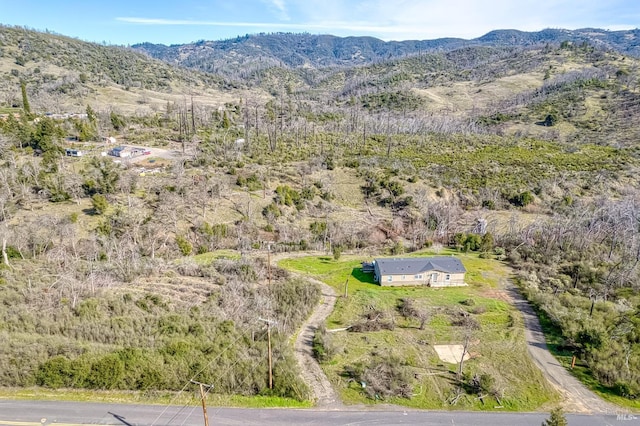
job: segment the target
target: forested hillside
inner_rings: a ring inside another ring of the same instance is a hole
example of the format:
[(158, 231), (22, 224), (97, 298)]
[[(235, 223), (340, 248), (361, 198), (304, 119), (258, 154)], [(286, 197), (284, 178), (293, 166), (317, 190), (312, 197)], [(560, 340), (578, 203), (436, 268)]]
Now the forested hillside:
[(640, 56), (639, 30), (613, 31), (588, 28), (579, 30), (547, 29), (537, 32), (526, 32), (514, 30), (496, 30), (474, 39), (445, 38), (432, 40), (384, 41), (371, 37), (340, 37), (324, 35), (282, 33), (249, 35), (218, 41), (201, 40), (194, 43), (168, 46), (149, 43), (135, 44), (132, 48), (171, 63), (205, 71), (231, 75), (254, 69), (275, 66), (318, 68), (329, 67), (352, 67), (426, 53), (448, 52), (467, 47), (520, 47), (552, 45), (568, 42), (578, 45), (584, 44), (633, 56)]
[[(638, 59), (605, 48), (599, 43), (545, 40), (525, 46), (490, 45), (461, 47), (339, 67), (293, 68), (276, 63), (215, 75), (165, 64), (128, 49), (98, 45), (23, 29), (1, 27), (0, 32), (0, 154), (0, 238), (2, 242), (0, 301), (0, 385), (11, 386), (85, 387), (99, 389), (177, 389), (196, 372), (219, 384), (220, 392), (271, 395), (306, 399), (287, 340), (319, 299), (319, 290), (267, 263), (271, 253), (322, 251), (339, 258), (343, 253), (400, 254), (429, 247), (447, 247), (509, 262), (526, 294), (540, 309), (560, 355), (577, 357), (578, 371), (601, 390), (629, 402), (640, 397), (640, 214), (638, 129), (640, 106)], [(118, 143), (163, 149), (143, 160), (114, 162), (103, 139), (112, 136)], [(258, 318), (277, 320), (274, 336), (276, 387), (269, 391), (265, 367), (266, 327)], [(83, 157), (64, 156), (66, 147), (83, 150)], [(77, 112), (83, 116), (56, 118), (49, 112)]]

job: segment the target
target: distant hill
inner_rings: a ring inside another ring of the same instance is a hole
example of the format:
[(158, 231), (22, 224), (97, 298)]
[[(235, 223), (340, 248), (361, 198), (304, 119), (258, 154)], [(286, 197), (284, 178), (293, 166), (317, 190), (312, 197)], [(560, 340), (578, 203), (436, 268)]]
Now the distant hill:
[(340, 37), (325, 35), (283, 33), (248, 35), (220, 41), (199, 41), (195, 43), (166, 46), (161, 44), (144, 43), (133, 45), (133, 49), (170, 63), (209, 72), (242, 77), (256, 69), (263, 69), (269, 66), (305, 67), (320, 68), (325, 67), (365, 65), (385, 60), (430, 52), (446, 52), (466, 47), (478, 46), (497, 47), (520, 47), (568, 42), (578, 44), (586, 43), (592, 46), (633, 56), (640, 56), (640, 30), (614, 31), (587, 28), (578, 30), (548, 29), (537, 32), (527, 32), (515, 30), (496, 30), (474, 39), (444, 38), (432, 40), (384, 41), (371, 37)]
[(129, 111), (148, 110), (152, 102), (165, 105), (167, 101), (177, 99), (184, 93), (207, 90), (225, 91), (228, 87), (223, 78), (211, 74), (166, 63), (129, 48), (91, 43), (57, 34), (35, 31), (23, 28), (0, 25), (0, 73), (4, 74), (0, 82), (0, 108), (21, 106), (20, 82), (24, 80), (34, 108), (40, 111), (56, 112), (81, 111), (89, 103), (110, 108), (120, 106)]
[[(425, 41), (386, 42), (370, 37), (341, 37), (304, 34), (266, 34), (172, 46), (145, 44), (129, 48), (91, 43), (60, 35), (0, 25), (0, 70), (5, 76), (0, 82), (0, 114), (22, 107), (21, 82), (25, 83), (31, 107), (38, 112), (83, 112), (88, 104), (100, 111), (116, 110), (124, 113), (142, 115), (170, 110), (173, 105), (184, 105), (194, 97), (198, 106), (215, 109), (243, 98), (255, 103), (278, 98), (281, 106), (293, 96), (320, 120), (358, 115), (395, 114), (424, 124), (428, 128), (513, 134), (622, 146), (633, 145), (640, 135), (636, 125), (639, 114), (638, 73), (638, 31), (569, 30), (551, 29), (532, 33), (513, 30), (493, 31), (474, 40), (444, 39)], [(375, 126), (383, 122), (376, 117), (370, 125)]]

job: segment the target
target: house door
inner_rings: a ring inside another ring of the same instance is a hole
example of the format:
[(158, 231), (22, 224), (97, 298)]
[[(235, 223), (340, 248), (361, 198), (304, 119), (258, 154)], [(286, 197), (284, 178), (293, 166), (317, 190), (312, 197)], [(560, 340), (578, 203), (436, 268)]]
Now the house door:
[(438, 278), (438, 274), (436, 273), (432, 273), (431, 276), (431, 280), (430, 278), (431, 283), (436, 283)]

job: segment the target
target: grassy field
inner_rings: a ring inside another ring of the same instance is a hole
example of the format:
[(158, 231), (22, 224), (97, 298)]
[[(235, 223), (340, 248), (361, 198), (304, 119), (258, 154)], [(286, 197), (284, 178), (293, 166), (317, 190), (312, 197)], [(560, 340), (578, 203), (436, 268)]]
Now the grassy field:
[[(367, 398), (361, 385), (348, 377), (344, 372), (353, 366), (364, 365), (381, 356), (394, 357), (407, 367), (414, 378), (411, 384), (413, 391), (411, 398), (391, 397), (387, 402), (418, 408), (441, 409), (504, 410), (514, 411), (547, 408), (559, 400), (558, 396), (526, 354), (522, 317), (510, 304), (501, 299), (500, 283), (508, 277), (510, 272), (502, 263), (489, 259), (480, 259), (477, 255), (454, 253), (460, 257), (467, 270), (467, 287), (440, 289), (409, 287), (381, 287), (374, 283), (371, 275), (363, 274), (359, 269), (361, 260), (371, 260), (355, 256), (345, 256), (339, 260), (324, 256), (289, 259), (280, 262), (280, 266), (322, 280), (343, 294), (348, 278), (348, 297), (340, 297), (332, 314), (327, 321), (327, 330), (345, 328), (359, 321), (363, 314), (374, 309), (388, 313), (395, 323), (395, 329), (366, 332), (341, 331), (329, 333), (330, 344), (336, 349), (334, 357), (322, 365), (329, 378), (338, 389), (345, 403), (376, 403), (375, 399)], [(499, 398), (487, 396), (481, 399), (474, 393), (467, 393), (454, 405), (448, 403), (457, 387), (456, 374), (458, 365), (444, 363), (438, 357), (432, 345), (462, 343), (466, 332), (462, 327), (452, 325), (452, 320), (464, 310), (481, 326), (472, 332), (469, 351), (473, 357), (465, 363), (464, 370), (467, 376), (486, 374), (493, 378)], [(420, 330), (418, 320), (404, 318), (398, 314), (396, 307), (401, 298), (412, 298), (417, 305), (428, 313), (429, 319), (424, 330)], [(410, 256), (435, 254), (431, 252), (419, 252)], [(449, 255), (455, 252), (444, 250), (439, 255)]]
[[(0, 388), (0, 399), (48, 400), (59, 401), (76, 401), (110, 403), (164, 405), (168, 404), (177, 405), (189, 405), (198, 406), (202, 403), (195, 396), (195, 392), (187, 391), (183, 393), (159, 391), (140, 392), (134, 391), (110, 391), (59, 389), (55, 390), (38, 387), (39, 388)], [(312, 406), (311, 402), (271, 396), (253, 396), (209, 394), (206, 402), (211, 406), (224, 407), (269, 408), (307, 408)]]

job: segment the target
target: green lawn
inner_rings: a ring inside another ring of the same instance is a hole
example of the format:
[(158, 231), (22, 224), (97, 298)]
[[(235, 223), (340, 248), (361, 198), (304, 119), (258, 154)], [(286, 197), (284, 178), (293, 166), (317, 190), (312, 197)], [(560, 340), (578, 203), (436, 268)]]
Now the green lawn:
[(214, 260), (223, 259), (238, 260), (242, 257), (238, 251), (229, 249), (222, 249), (211, 252), (207, 252), (193, 256), (194, 261), (199, 265), (208, 265)]
[[(469, 286), (452, 288), (398, 287), (381, 287), (373, 282), (373, 277), (360, 271), (360, 261), (372, 259), (355, 256), (343, 256), (339, 261), (327, 256), (295, 258), (281, 261), (279, 266), (319, 279), (334, 287), (340, 295), (344, 294), (345, 283), (348, 278), (348, 298), (340, 297), (331, 316), (327, 320), (328, 330), (347, 327), (359, 321), (364, 313), (373, 309), (386, 312), (395, 323), (395, 329), (366, 332), (354, 332), (342, 331), (329, 333), (330, 344), (337, 349), (336, 356), (321, 365), (340, 393), (345, 403), (377, 403), (365, 395), (361, 385), (345, 375), (345, 367), (365, 365), (378, 356), (392, 356), (401, 360), (415, 378), (412, 383), (413, 395), (410, 399), (395, 397), (386, 402), (419, 408), (440, 409), (505, 410), (514, 411), (547, 408), (560, 399), (527, 355), (521, 316), (512, 306), (496, 297), (501, 280), (505, 280), (511, 272), (502, 263), (491, 259), (481, 259), (475, 254), (464, 254), (446, 250), (438, 255), (458, 255), (467, 269), (466, 281)], [(467, 394), (454, 406), (446, 402), (456, 385), (457, 364), (448, 364), (441, 361), (432, 346), (439, 344), (460, 344), (464, 340), (465, 328), (452, 325), (452, 319), (462, 311), (468, 312), (480, 325), (480, 329), (473, 331), (469, 351), (474, 357), (465, 363), (465, 373), (489, 374), (495, 381), (495, 387), (502, 395), (499, 402), (494, 398), (488, 396), (481, 401), (476, 394)], [(411, 298), (422, 309), (428, 312), (429, 319), (424, 330), (420, 330), (418, 320), (400, 317), (396, 308), (400, 298)], [(424, 251), (409, 256), (430, 255), (435, 253)]]

